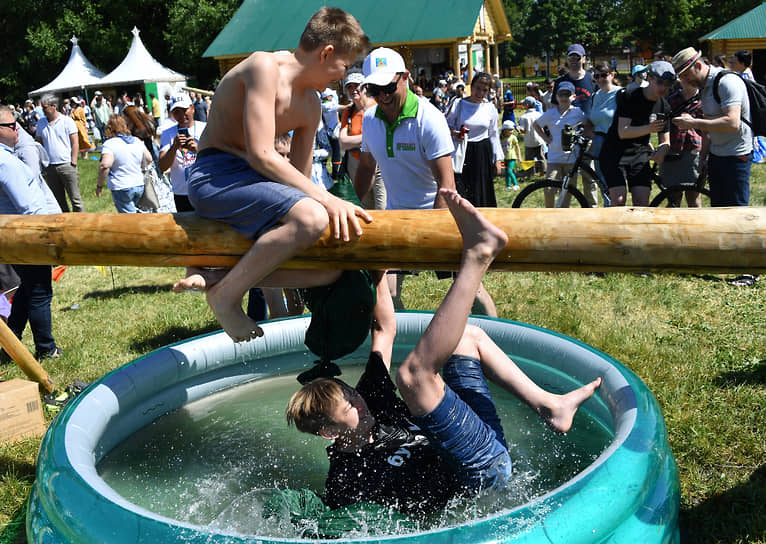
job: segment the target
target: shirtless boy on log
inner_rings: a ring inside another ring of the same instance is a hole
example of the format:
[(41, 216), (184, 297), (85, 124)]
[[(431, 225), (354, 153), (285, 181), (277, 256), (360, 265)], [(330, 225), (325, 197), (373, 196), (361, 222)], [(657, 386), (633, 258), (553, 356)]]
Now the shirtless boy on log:
[[(362, 209), (332, 195), (311, 182), (312, 151), (322, 108), (317, 90), (324, 90), (332, 81), (344, 79), (348, 68), (367, 52), (370, 43), (356, 18), (339, 9), (323, 7), (311, 17), (301, 37), (297, 50), (288, 56), (257, 51), (229, 71), (220, 82), (214, 98), (214, 111), (200, 139), (196, 161), (189, 172), (189, 198), (199, 216), (224, 222), (255, 241), (252, 247), (231, 270), (189, 269), (187, 277), (174, 285), (174, 291), (205, 290), (208, 304), (226, 333), (235, 341), (245, 341), (263, 334), (259, 326), (242, 311), (242, 299), (251, 287), (310, 287), (332, 283), (340, 276), (336, 271), (276, 271), (289, 258), (314, 244), (329, 225), (334, 237), (346, 241), (362, 233), (360, 218), (368, 223), (373, 219)], [(279, 155), (274, 148), (274, 136), (293, 130), (290, 160)]]

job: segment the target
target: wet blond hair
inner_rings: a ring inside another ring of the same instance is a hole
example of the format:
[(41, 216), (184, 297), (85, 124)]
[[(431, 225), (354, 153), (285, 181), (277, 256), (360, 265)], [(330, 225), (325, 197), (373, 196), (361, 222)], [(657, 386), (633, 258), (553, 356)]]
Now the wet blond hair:
[(318, 378), (306, 384), (292, 396), (288, 403), (285, 414), (288, 425), (294, 425), (299, 431), (315, 435), (319, 435), (322, 428), (334, 423), (329, 415), (339, 403), (345, 399), (345, 392), (352, 389), (345, 382), (336, 379)]
[(370, 41), (356, 18), (350, 14), (338, 8), (324, 6), (315, 13), (309, 20), (300, 38), (299, 47), (306, 51), (313, 51), (326, 45), (333, 45), (336, 52), (343, 55), (352, 53), (358, 56), (366, 55), (370, 48)]

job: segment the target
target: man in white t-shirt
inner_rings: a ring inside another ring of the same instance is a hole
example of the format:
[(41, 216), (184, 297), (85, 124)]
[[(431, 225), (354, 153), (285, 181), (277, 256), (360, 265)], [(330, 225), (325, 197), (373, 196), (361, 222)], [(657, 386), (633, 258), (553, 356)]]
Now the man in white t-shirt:
[(84, 212), (79, 186), (77, 163), (79, 149), (78, 130), (76, 124), (70, 117), (60, 114), (58, 110), (59, 103), (58, 98), (53, 95), (46, 95), (41, 99), (44, 116), (38, 121), (35, 137), (45, 149), (49, 157), (49, 164), (46, 170), (47, 182), (61, 208), (65, 213), (70, 211), (67, 199), (68, 195), (72, 205), (72, 212)]
[(425, 99), (420, 99), (408, 89), (409, 74), (400, 55), (391, 49), (379, 48), (372, 52), (365, 61), (363, 69), (367, 94), (377, 100), (377, 106), (366, 109), (363, 122), (360, 164), (353, 182), (359, 196), (364, 197), (372, 186), (376, 163), (380, 168), (387, 193), (387, 209), (424, 209), (445, 207), (445, 203), (437, 194), (439, 187), (454, 188), (454, 174), (452, 169), (451, 154), (454, 148), (448, 125), (442, 113)]
[(179, 93), (171, 96), (170, 107), (170, 117), (175, 120), (176, 124), (162, 131), (160, 143), (159, 166), (163, 172), (170, 170), (169, 176), (172, 186), (177, 212), (195, 211), (188, 198), (188, 182), (189, 168), (196, 161), (197, 145), (207, 123), (194, 120), (194, 106), (186, 93)]
[[(387, 209), (426, 209), (446, 207), (446, 201), (437, 193), (440, 188), (456, 189), (451, 154), (454, 148), (451, 132), (443, 114), (425, 98), (418, 98), (408, 87), (409, 73), (401, 56), (389, 48), (377, 48), (369, 54), (363, 64), (364, 83), (367, 95), (377, 100), (377, 105), (366, 110), (363, 121), (360, 161), (354, 180), (354, 186), (360, 199), (367, 195), (373, 183), (376, 164), (380, 169), (387, 195)], [(477, 299), (488, 315), (496, 314), (491, 297), (482, 286)], [(400, 281), (395, 285), (389, 284), (396, 305), (401, 308)]]

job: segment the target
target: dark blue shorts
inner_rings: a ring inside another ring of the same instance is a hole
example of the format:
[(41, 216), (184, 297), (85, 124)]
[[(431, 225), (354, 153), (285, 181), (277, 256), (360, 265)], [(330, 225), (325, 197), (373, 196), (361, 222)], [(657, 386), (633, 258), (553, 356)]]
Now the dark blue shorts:
[(480, 361), (472, 357), (453, 355), (444, 367), (445, 395), (439, 404), (431, 413), (413, 419), (447, 462), (455, 469), (463, 485), (474, 491), (504, 486), (510, 477), (512, 465), (500, 421), (481, 369)]
[(269, 180), (254, 170), (246, 160), (231, 154), (207, 148), (197, 155), (195, 163), (190, 167), (188, 183), (189, 187), (189, 199), (195, 210), (202, 217), (225, 222), (248, 238), (255, 239), (278, 223), (297, 202), (304, 198), (309, 198), (306, 194), (292, 187)]

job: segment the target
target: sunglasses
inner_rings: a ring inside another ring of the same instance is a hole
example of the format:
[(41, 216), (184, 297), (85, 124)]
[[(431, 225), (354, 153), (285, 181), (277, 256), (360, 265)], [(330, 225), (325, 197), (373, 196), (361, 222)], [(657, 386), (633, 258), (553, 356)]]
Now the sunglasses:
[(0, 127), (4, 127), (9, 128), (15, 131), (17, 130), (17, 126), (16, 122), (11, 122), (9, 123), (0, 123)]
[(372, 84), (366, 84), (366, 91), (369, 97), (374, 98), (381, 94), (391, 94), (395, 92), (398, 84), (402, 76), (401, 72), (396, 79), (388, 84), (384, 86), (380, 86)]
[(605, 78), (610, 74), (608, 73), (594, 73), (593, 76), (593, 78), (597, 80), (601, 78)]
[(664, 87), (670, 87), (674, 84), (675, 80), (675, 78), (671, 79), (670, 79), (663, 77), (658, 76), (654, 76), (653, 79), (655, 83)]
[(581, 55), (574, 53), (567, 55), (567, 58), (570, 59), (579, 60), (581, 57)]

